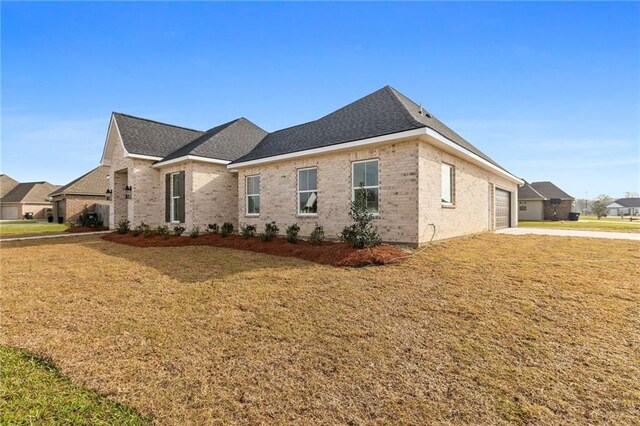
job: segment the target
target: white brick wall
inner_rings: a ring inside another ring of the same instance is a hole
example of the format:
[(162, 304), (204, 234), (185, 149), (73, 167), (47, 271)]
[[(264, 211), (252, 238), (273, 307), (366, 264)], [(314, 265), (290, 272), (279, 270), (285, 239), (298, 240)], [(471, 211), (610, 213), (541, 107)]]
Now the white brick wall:
[[(286, 226), (296, 222), (301, 227), (300, 236), (308, 236), (317, 223), (323, 226), (327, 237), (337, 238), (343, 227), (351, 223), (348, 214), (352, 194), (351, 177), (353, 160), (379, 159), (380, 213), (374, 222), (385, 241), (411, 243), (417, 240), (417, 218), (418, 210), (417, 187), (418, 176), (417, 165), (418, 144), (415, 140), (367, 149), (360, 149), (313, 157), (244, 168), (239, 171), (238, 182), (238, 223), (256, 224), (260, 232), (266, 223), (275, 220), (283, 233)], [(297, 216), (297, 170), (306, 167), (317, 167), (318, 185), (318, 217)], [(252, 217), (245, 215), (245, 176), (260, 174), (261, 198), (260, 202), (261, 212), (259, 217)]]

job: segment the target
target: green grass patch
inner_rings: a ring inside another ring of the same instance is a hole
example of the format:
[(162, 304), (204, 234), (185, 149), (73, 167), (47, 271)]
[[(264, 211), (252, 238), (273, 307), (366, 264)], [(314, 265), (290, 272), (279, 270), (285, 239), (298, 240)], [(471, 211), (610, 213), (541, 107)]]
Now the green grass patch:
[(69, 228), (69, 224), (59, 224), (28, 221), (12, 221), (10, 222), (4, 222), (0, 223), (0, 236), (6, 237), (10, 237), (38, 235), (58, 232), (59, 234)]
[(0, 346), (0, 424), (22, 425), (43, 424), (102, 425), (146, 425), (150, 423), (134, 411), (99, 395), (95, 392), (75, 385), (58, 371), (51, 363), (36, 357), (23, 350)]
[(636, 221), (632, 222), (628, 221), (608, 221), (604, 220), (598, 221), (596, 218), (595, 220), (565, 221), (519, 221), (518, 226), (527, 228), (544, 228), (567, 229), (591, 230), (602, 231), (640, 233), (640, 221)]

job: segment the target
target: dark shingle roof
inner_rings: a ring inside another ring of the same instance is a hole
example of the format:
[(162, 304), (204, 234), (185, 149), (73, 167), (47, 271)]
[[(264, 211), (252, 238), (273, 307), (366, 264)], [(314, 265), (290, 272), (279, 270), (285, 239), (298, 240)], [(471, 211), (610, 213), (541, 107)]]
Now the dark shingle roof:
[(0, 202), (5, 203), (45, 203), (49, 193), (58, 188), (58, 186), (44, 181), (39, 182), (32, 182), (20, 183), (13, 188), (10, 192), (0, 199)]
[(0, 198), (7, 194), (18, 185), (18, 182), (12, 178), (5, 174), (1, 174), (0, 177)]
[(541, 182), (533, 182), (530, 184), (532, 188), (545, 197), (549, 199), (554, 198), (565, 199), (569, 199), (573, 200), (574, 198), (562, 190), (551, 182), (547, 181)]
[(548, 199), (534, 189), (529, 183), (525, 181), (524, 185), (518, 188), (518, 200), (544, 200)]
[(99, 195), (104, 195), (107, 187), (107, 176), (109, 172), (109, 166), (99, 166), (94, 169), (77, 178), (71, 182), (57, 189), (48, 195), (53, 196), (59, 194), (76, 194)]
[(616, 203), (624, 207), (640, 207), (640, 198), (632, 197), (634, 198), (621, 198), (614, 201)]
[(415, 103), (391, 87), (387, 86), (317, 120), (268, 134), (251, 152), (233, 162), (237, 163), (322, 147), (410, 130), (427, 127), (443, 135), (462, 147), (499, 167), (499, 165), (432, 115), (423, 109)]
[(130, 153), (159, 157), (164, 157), (190, 142), (205, 132), (171, 125), (115, 112), (113, 114), (115, 119), (126, 150)]
[(188, 155), (193, 155), (197, 156), (231, 161), (244, 155), (251, 151), (268, 133), (245, 118), (240, 118), (210, 129), (194, 140), (178, 149), (165, 157), (161, 161), (166, 161)]

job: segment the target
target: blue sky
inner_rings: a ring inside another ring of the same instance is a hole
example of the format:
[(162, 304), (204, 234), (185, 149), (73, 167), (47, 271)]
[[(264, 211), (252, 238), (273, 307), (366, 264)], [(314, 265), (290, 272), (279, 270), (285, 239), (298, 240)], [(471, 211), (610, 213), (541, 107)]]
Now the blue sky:
[(1, 171), (21, 181), (45, 180), (62, 185), (99, 164), (111, 110), (203, 130), (243, 115), (269, 131), (312, 120), (388, 84), (416, 101), (516, 175), (531, 181), (551, 180), (576, 197), (604, 193), (620, 197), (624, 191), (640, 191), (640, 4), (632, 3), (210, 3), (2, 3), (2, 96), (2, 124)]

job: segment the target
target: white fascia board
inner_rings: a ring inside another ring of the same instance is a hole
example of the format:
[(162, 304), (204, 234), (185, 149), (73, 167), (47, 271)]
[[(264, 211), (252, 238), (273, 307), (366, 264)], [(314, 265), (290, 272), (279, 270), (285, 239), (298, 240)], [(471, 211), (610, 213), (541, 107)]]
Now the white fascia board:
[(240, 163), (230, 164), (227, 168), (233, 169), (274, 162), (309, 156), (317, 155), (356, 148), (364, 146), (386, 143), (398, 140), (406, 139), (412, 137), (418, 137), (425, 134), (425, 128), (412, 130), (375, 137), (323, 147), (311, 149), (252, 160)]
[(162, 159), (162, 157), (144, 155), (140, 154), (131, 154), (127, 152), (126, 153), (126, 148), (125, 150), (125, 157), (137, 159), (149, 160), (154, 161), (158, 161)]
[(191, 160), (192, 161), (196, 161), (215, 164), (228, 165), (231, 161), (204, 157), (192, 155), (188, 155), (165, 161), (161, 161), (153, 165), (154, 168), (159, 168), (167, 166), (173, 164)]
[[(112, 113), (105, 142), (101, 159), (100, 164), (103, 165), (107, 166), (111, 165), (111, 159), (105, 159), (106, 154), (109, 141), (109, 139), (114, 122), (115, 124), (115, 119), (113, 113)], [(117, 128), (117, 123), (116, 125), (116, 129), (119, 134), (119, 130)]]
[(472, 160), (472, 162), (503, 176), (509, 180), (520, 185), (524, 184), (523, 180), (498, 167), (474, 153), (465, 149), (439, 133), (429, 128), (426, 128), (426, 135), (432, 138), (429, 142), (436, 141), (438, 142), (432, 145), (442, 148), (442, 146), (446, 147), (461, 154), (466, 159)]

